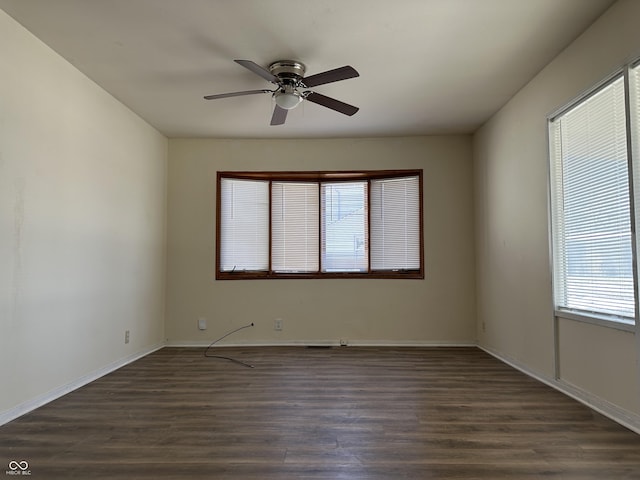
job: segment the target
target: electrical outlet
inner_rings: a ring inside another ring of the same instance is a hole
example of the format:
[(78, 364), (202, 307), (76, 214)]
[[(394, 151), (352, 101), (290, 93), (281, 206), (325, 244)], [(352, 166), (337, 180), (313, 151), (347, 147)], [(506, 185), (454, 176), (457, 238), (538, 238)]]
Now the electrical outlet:
[(274, 320), (274, 330), (278, 331), (282, 331), (283, 329), (283, 320), (279, 318)]
[(202, 317), (201, 316), (198, 320), (198, 329), (202, 331), (207, 329), (207, 322), (206, 318)]
[(130, 331), (128, 330), (125, 331), (124, 342), (125, 344), (129, 344), (130, 340)]

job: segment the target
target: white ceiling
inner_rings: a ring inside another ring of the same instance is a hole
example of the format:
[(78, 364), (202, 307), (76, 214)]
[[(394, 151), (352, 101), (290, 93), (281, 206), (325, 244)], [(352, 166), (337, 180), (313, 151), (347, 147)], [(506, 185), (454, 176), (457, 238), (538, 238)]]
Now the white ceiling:
[[(169, 137), (340, 137), (472, 133), (614, 2), (610, 0), (279, 0), (0, 0), (0, 7), (111, 94)], [(270, 83), (232, 61), (245, 58), (266, 67), (275, 60), (288, 59), (304, 61), (309, 75), (349, 64), (360, 72), (360, 77), (317, 87), (313, 90), (361, 108), (352, 118), (306, 101), (290, 113), (284, 126), (269, 126), (273, 103), (269, 94), (205, 101), (203, 95), (273, 87)]]

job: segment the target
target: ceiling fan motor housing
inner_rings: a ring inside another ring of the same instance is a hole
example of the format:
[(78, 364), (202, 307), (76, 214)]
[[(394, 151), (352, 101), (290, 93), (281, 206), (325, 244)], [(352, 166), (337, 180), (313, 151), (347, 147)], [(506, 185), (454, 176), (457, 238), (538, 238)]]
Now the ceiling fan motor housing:
[(304, 76), (306, 69), (305, 65), (300, 62), (289, 60), (281, 60), (273, 63), (269, 66), (270, 73), (280, 79), (284, 85), (288, 84), (297, 86), (297, 85)]

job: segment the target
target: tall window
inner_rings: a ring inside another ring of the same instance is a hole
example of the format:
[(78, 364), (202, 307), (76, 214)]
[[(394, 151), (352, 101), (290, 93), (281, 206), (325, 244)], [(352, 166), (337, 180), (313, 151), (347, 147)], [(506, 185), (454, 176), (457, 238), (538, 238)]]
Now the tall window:
[(399, 171), (333, 172), (218, 172), (217, 279), (362, 277), (423, 278), (421, 202), (422, 170)]
[(372, 238), (376, 239), (372, 244), (371, 262), (374, 269), (379, 270), (392, 270), (396, 269), (411, 270), (419, 268), (421, 236), (419, 216), (420, 209), (418, 204), (419, 199), (414, 193), (419, 187), (418, 177), (410, 177), (386, 179), (376, 179), (371, 181), (371, 224)]
[[(272, 271), (280, 273), (290, 273), (313, 272), (318, 271), (319, 259), (317, 254), (319, 246), (319, 230), (318, 207), (319, 189), (317, 183), (281, 182), (272, 182), (272, 197), (271, 211), (272, 233), (271, 237), (272, 245)], [(265, 232), (265, 239), (267, 239), (266, 230), (269, 220), (265, 217), (261, 227)], [(265, 251), (264, 257), (265, 263), (268, 257)], [(266, 266), (255, 270), (267, 270)]]
[[(629, 144), (634, 143), (637, 154), (639, 101), (638, 84), (638, 67), (627, 70), (629, 74), (622, 73), (589, 95), (550, 119), (553, 253), (555, 307), (558, 314), (569, 313), (587, 318), (595, 318), (630, 324), (634, 323), (637, 310), (637, 277), (634, 271), (633, 219), (635, 212), (631, 188), (633, 184), (631, 170), (632, 160), (638, 160)], [(629, 86), (635, 95), (627, 95)]]
[(364, 272), (368, 271), (367, 220), (367, 182), (359, 181), (357, 182), (327, 182), (322, 184), (322, 200), (321, 204), (322, 230), (322, 272)]
[(262, 270), (268, 268), (269, 238), (268, 234), (269, 190), (269, 183), (265, 181), (243, 180), (241, 181), (228, 181), (220, 183), (220, 194), (225, 200), (220, 206), (219, 220), (221, 237), (219, 242), (220, 248), (221, 270), (228, 271)]

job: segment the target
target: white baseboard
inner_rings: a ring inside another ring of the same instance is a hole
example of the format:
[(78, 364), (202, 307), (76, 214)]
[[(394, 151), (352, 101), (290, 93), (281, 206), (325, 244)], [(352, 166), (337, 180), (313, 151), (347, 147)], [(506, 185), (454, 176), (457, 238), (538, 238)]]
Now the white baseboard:
[[(401, 341), (368, 341), (348, 340), (347, 346), (372, 347), (476, 347), (476, 343), (463, 341), (457, 342), (441, 342), (435, 341), (431, 342)], [(214, 345), (215, 348), (230, 347), (273, 347), (304, 346), (341, 346), (340, 340), (297, 340), (299, 341), (276, 342), (258, 342), (252, 343), (248, 342), (236, 343), (227, 342)], [(200, 342), (176, 340), (177, 341), (167, 341), (165, 347), (180, 347), (195, 348), (200, 347), (204, 348), (210, 345), (210, 342)]]
[(541, 375), (533, 371), (516, 361), (486, 347), (478, 345), (478, 347), (492, 356), (531, 377), (557, 390), (627, 428), (640, 435), (640, 416), (635, 414), (601, 398), (591, 394), (579, 388), (561, 380), (552, 379)]
[(75, 390), (90, 383), (95, 380), (164, 347), (164, 343), (149, 347), (144, 350), (118, 360), (90, 373), (83, 376), (74, 381), (56, 388), (32, 399), (26, 401), (6, 411), (0, 412), (0, 426), (5, 424), (42, 406)]

